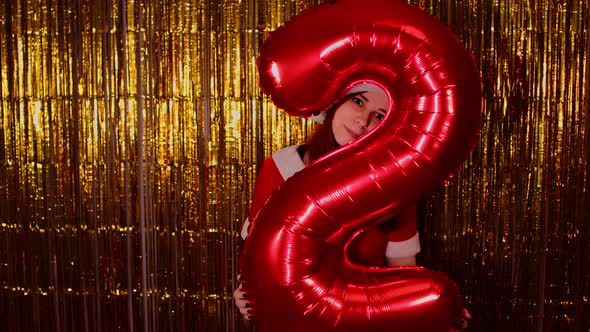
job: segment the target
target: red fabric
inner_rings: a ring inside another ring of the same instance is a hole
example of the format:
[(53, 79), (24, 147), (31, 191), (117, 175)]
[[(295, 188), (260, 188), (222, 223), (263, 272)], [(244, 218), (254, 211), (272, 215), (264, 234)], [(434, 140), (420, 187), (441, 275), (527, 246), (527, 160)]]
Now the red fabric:
[[(384, 265), (385, 249), (388, 241), (397, 242), (405, 241), (413, 237), (417, 233), (416, 216), (416, 206), (412, 205), (404, 209), (397, 215), (391, 219), (386, 221), (382, 224), (369, 227), (350, 244), (350, 250), (349, 255), (350, 259), (356, 263), (366, 265)], [(264, 205), (272, 193), (284, 180), (276, 165), (272, 157), (264, 161), (258, 173), (256, 180), (252, 199), (252, 203), (249, 212), (249, 219), (252, 223), (255, 217), (258, 212)]]
[(274, 190), (280, 186), (284, 181), (284, 180), (271, 156), (264, 161), (257, 175), (251, 205), (248, 216), (250, 222), (253, 222), (255, 217), (258, 212), (264, 205)]

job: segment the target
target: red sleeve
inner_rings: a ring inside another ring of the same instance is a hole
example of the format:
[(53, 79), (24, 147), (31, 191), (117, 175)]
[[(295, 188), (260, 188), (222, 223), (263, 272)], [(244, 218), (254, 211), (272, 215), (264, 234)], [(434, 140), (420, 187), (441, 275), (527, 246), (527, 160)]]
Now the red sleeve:
[(401, 210), (399, 214), (396, 217), (395, 227), (392, 228), (387, 231), (387, 240), (393, 242), (401, 242), (407, 240), (411, 238), (416, 234), (417, 230), (417, 215), (416, 204), (411, 204), (413, 205), (408, 206)]
[(264, 161), (257, 175), (252, 198), (252, 201), (248, 216), (250, 222), (253, 222), (256, 215), (266, 202), (274, 190), (284, 181), (272, 157), (270, 157)]

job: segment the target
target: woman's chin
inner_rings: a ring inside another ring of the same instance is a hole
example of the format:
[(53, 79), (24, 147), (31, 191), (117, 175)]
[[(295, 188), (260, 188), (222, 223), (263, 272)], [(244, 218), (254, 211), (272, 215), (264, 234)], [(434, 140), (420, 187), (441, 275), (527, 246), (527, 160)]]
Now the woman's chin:
[(343, 146), (353, 141), (355, 139), (349, 138), (345, 139), (336, 139), (336, 143), (340, 146)]

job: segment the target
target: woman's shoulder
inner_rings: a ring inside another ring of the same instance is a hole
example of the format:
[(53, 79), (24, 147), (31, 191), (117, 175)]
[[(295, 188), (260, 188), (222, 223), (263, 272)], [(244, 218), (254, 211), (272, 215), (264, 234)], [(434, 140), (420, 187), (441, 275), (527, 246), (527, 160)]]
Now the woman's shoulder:
[(305, 165), (298, 152), (298, 145), (294, 145), (282, 149), (274, 153), (269, 159), (273, 159), (272, 160), (281, 174), (285, 180), (287, 179), (297, 172), (303, 169)]
[(293, 157), (293, 155), (297, 155), (297, 150), (299, 146), (300, 145), (292, 145), (287, 147), (286, 147), (274, 152), (270, 158), (276, 159)]

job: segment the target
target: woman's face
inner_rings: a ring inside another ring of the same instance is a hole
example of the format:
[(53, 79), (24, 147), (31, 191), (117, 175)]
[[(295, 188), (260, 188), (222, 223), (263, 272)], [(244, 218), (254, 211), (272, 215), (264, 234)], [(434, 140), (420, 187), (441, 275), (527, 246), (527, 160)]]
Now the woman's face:
[(332, 121), (332, 129), (336, 142), (341, 146), (358, 138), (374, 128), (386, 115), (389, 105), (387, 96), (383, 93), (375, 91), (366, 91), (349, 96), (335, 112)]

